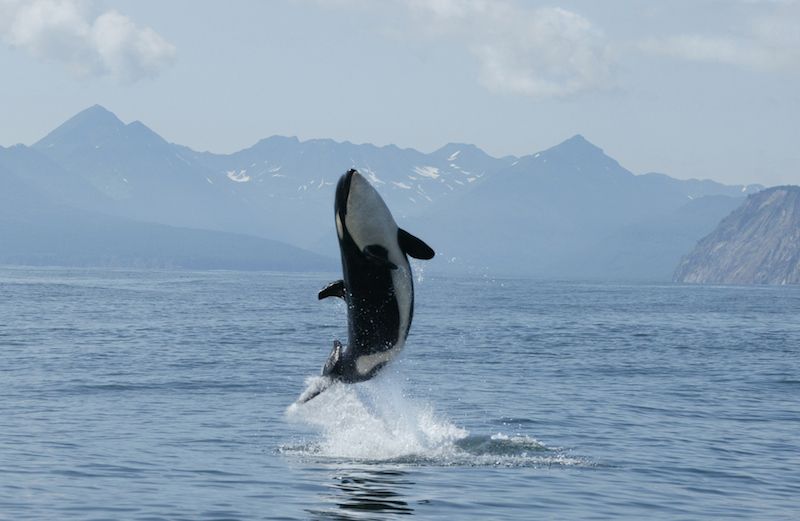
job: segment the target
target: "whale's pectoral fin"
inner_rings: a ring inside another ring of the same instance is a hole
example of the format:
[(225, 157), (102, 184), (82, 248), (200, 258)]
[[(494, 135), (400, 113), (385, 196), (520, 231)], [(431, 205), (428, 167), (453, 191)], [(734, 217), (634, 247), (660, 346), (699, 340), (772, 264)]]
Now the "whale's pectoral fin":
[(370, 262), (393, 270), (398, 267), (388, 259), (388, 250), (383, 246), (375, 244), (364, 246), (363, 253)]
[(434, 250), (423, 241), (410, 233), (402, 229), (398, 229), (398, 242), (401, 249), (408, 255), (414, 258), (425, 260), (428, 260), (433, 258), (435, 254)]
[(345, 297), (345, 288), (344, 281), (340, 279), (329, 284), (319, 292), (318, 297), (321, 300), (328, 297), (338, 297), (344, 299)]
[(321, 374), (324, 376), (329, 376), (336, 372), (339, 363), (341, 358), (342, 345), (340, 341), (334, 340), (333, 348), (324, 366)]

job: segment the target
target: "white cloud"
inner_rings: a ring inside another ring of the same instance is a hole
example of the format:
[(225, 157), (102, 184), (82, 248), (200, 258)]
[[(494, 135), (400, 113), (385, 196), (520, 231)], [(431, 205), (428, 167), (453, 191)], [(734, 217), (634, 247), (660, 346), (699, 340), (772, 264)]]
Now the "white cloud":
[(124, 82), (134, 82), (147, 77), (154, 77), (173, 63), (176, 48), (152, 29), (139, 27), (129, 18), (113, 10), (95, 16), (91, 2), (78, 0), (0, 0), (0, 38), (14, 48), (21, 49), (42, 60), (62, 63), (76, 76), (102, 76), (107, 75)]
[(430, 35), (454, 38), (463, 43), (478, 60), (481, 82), (491, 90), (525, 95), (537, 98), (562, 97), (609, 86), (611, 82), (611, 61), (607, 43), (602, 33), (587, 19), (576, 13), (560, 8), (529, 8), (517, 3), (500, 0), (405, 0), (404, 4), (411, 8)]
[(657, 39), (650, 39), (642, 43), (641, 47), (644, 51), (686, 60), (700, 62), (718, 63), (760, 70), (800, 70), (800, 4), (792, 1), (778, 2), (762, 2), (750, 1), (752, 5), (761, 4), (765, 6), (773, 4), (769, 13), (755, 16), (748, 20), (744, 29), (735, 34), (728, 35), (686, 34)]

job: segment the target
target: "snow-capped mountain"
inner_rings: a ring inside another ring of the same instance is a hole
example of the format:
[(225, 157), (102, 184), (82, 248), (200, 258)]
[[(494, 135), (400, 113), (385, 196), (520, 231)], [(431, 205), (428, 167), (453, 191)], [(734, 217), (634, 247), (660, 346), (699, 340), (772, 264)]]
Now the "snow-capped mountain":
[(126, 124), (101, 106), (94, 106), (76, 115), (32, 146), (81, 183), (102, 194), (89, 205), (94, 210), (151, 222), (239, 232), (282, 240), (318, 249), (332, 223), (333, 192), (339, 176), (349, 168), (357, 168), (377, 186), (398, 217), (422, 213), (436, 202), (465, 189), (485, 176), (508, 165), (514, 158), (494, 159), (472, 145), (449, 145), (431, 154), (390, 146), (358, 145), (321, 139), (302, 142), (294, 138), (276, 136), (262, 140), (247, 149), (228, 155), (197, 152), (183, 146), (169, 143), (138, 121)]
[(743, 201), (744, 195), (760, 190), (761, 186), (726, 186), (712, 181), (678, 180), (659, 174), (635, 175), (579, 134), (554, 147), (516, 160), (508, 167), (487, 178), (479, 187), (452, 201), (443, 201), (427, 224), (431, 242), (456, 264), (477, 271), (547, 277), (601, 279), (667, 279), (681, 257), (693, 244)]
[(552, 148), (522, 157), (493, 158), (473, 145), (451, 143), (431, 153), (397, 147), (273, 136), (232, 154), (200, 152), (167, 141), (139, 121), (125, 123), (103, 107), (92, 106), (73, 117), (33, 145), (0, 149), (0, 185), (22, 182), (26, 190), (64, 207), (146, 223), (237, 233), (278, 240), (334, 258), (338, 257), (333, 220), (333, 194), (338, 177), (349, 168), (357, 168), (375, 184), (400, 224), (426, 238), (440, 253), (433, 265), (449, 271), (487, 271), (499, 273), (567, 277), (668, 278), (681, 256), (748, 194), (760, 190), (760, 186), (727, 186), (711, 181), (680, 181), (661, 174), (634, 175), (581, 136), (575, 136)]
[(286, 244), (264, 238), (226, 232), (177, 227), (131, 219), (93, 210), (112, 201), (81, 178), (64, 170), (45, 156), (28, 147), (16, 146), (7, 149), (0, 147), (0, 264), (83, 266), (144, 267), (167, 267), (292, 270), (324, 270), (336, 268), (335, 260)]

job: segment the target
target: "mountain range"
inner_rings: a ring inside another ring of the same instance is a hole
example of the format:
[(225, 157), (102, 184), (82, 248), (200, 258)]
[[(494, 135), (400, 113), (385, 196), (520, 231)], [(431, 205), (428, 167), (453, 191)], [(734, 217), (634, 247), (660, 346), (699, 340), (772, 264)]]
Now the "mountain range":
[(400, 224), (431, 244), (439, 254), (430, 269), (455, 273), (580, 278), (668, 280), (681, 257), (749, 195), (764, 188), (758, 185), (730, 186), (710, 181), (678, 180), (662, 174), (635, 175), (581, 136), (573, 137), (549, 149), (522, 157), (492, 157), (473, 145), (450, 143), (431, 153), (397, 147), (273, 136), (232, 154), (200, 152), (167, 141), (141, 122), (124, 123), (103, 107), (93, 106), (79, 113), (31, 146), (0, 147), (0, 200), (5, 205), (0, 214), (0, 262), (74, 264), (120, 264), (278, 269), (334, 269), (338, 255), (332, 216), (334, 186), (339, 176), (349, 168), (357, 168), (378, 188)]

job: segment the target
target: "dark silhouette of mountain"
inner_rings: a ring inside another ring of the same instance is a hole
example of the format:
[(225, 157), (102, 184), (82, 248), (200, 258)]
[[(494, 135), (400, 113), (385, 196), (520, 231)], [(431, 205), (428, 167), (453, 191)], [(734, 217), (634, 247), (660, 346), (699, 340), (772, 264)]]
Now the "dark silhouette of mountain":
[(333, 194), (337, 178), (349, 168), (357, 168), (378, 188), (400, 225), (415, 231), (440, 252), (430, 269), (559, 277), (668, 279), (681, 254), (743, 200), (743, 196), (762, 187), (728, 186), (710, 181), (680, 181), (661, 174), (634, 175), (580, 135), (547, 150), (529, 156), (494, 158), (470, 144), (450, 143), (429, 154), (410, 149), (318, 139), (301, 141), (293, 137), (272, 136), (234, 154), (213, 154), (170, 143), (138, 121), (126, 124), (101, 106), (95, 106), (80, 112), (31, 147), (19, 146), (0, 150), (0, 174), (11, 175), (27, 187), (28, 195), (20, 195), (18, 205), (41, 196), (62, 207), (138, 223), (217, 231), (281, 241), (334, 258), (338, 256), (333, 219)]
[(722, 220), (716, 228), (699, 242), (689, 255), (683, 258), (674, 275), (675, 282), (713, 284), (800, 284), (800, 186), (778, 186), (749, 196), (744, 204)]

